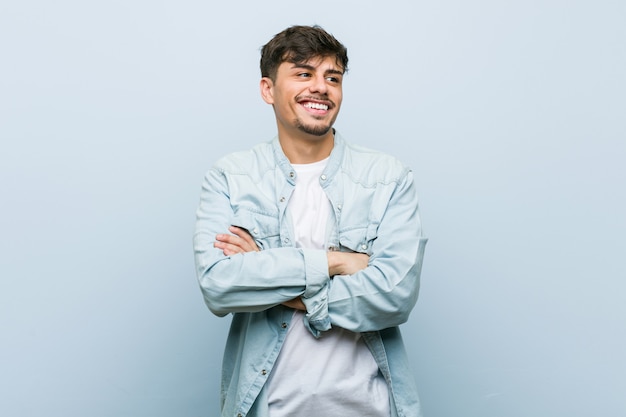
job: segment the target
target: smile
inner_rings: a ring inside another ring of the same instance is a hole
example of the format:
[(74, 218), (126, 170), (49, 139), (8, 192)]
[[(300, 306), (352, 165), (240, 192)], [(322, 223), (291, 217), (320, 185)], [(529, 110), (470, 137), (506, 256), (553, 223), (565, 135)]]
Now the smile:
[(307, 108), (319, 110), (328, 110), (329, 106), (325, 104), (311, 102), (307, 102), (302, 105), (306, 108)]

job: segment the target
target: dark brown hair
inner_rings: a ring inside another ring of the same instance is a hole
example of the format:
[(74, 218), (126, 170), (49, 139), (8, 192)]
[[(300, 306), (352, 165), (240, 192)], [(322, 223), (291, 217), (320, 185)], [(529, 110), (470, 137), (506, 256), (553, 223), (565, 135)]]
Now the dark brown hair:
[(285, 62), (298, 63), (303, 63), (315, 57), (325, 57), (332, 56), (336, 57), (337, 64), (341, 66), (345, 73), (348, 68), (348, 59), (346, 47), (330, 34), (319, 26), (292, 26), (274, 36), (267, 44), (262, 47), (261, 52), (260, 68), (262, 77), (268, 77), (274, 81), (276, 76), (277, 70), (281, 63)]

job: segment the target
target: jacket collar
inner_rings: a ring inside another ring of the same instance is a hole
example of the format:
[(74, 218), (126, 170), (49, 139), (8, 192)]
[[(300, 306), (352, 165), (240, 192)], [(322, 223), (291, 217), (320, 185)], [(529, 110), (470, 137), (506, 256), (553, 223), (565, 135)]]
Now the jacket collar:
[[(329, 179), (334, 177), (334, 176), (340, 168), (344, 153), (345, 147), (345, 142), (339, 133), (334, 129), (334, 146), (331, 152), (329, 160), (323, 174)], [(281, 170), (287, 181), (293, 185), (295, 185), (295, 171), (288, 160), (283, 151), (279, 141), (278, 136), (276, 136), (272, 141), (272, 146), (274, 157), (277, 167)]]

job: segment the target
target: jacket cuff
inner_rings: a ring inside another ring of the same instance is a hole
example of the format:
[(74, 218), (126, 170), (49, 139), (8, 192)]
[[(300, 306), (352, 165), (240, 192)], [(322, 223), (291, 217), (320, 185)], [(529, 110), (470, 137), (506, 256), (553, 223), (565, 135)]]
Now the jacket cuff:
[(328, 261), (326, 252), (322, 250), (317, 250), (303, 249), (306, 276), (305, 291), (301, 298), (307, 309), (307, 311), (304, 321), (306, 327), (316, 338), (320, 336), (321, 332), (331, 329), (330, 318), (328, 312), (328, 288), (330, 280), (328, 273)]

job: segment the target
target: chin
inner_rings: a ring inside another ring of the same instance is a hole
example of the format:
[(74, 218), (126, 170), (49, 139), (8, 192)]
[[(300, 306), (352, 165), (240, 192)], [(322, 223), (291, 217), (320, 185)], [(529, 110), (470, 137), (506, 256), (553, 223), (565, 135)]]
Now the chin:
[(299, 123), (297, 127), (301, 131), (308, 134), (315, 136), (325, 136), (332, 129), (332, 125), (320, 126), (313, 126), (301, 124)]

